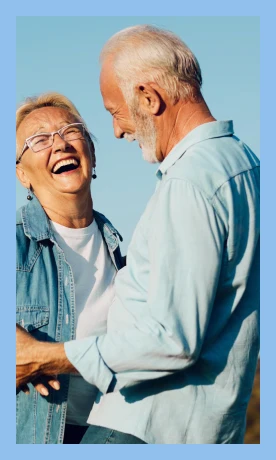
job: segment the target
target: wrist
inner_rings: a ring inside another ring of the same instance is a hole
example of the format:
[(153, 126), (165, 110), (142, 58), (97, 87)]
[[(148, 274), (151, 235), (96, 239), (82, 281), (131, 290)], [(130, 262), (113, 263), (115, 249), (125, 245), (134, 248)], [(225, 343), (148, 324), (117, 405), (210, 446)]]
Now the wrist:
[(48, 375), (52, 375), (66, 373), (70, 373), (75, 371), (75, 369), (67, 358), (65, 352), (63, 343), (59, 343), (39, 342), (39, 346), (37, 348), (38, 356), (38, 360), (39, 374)]

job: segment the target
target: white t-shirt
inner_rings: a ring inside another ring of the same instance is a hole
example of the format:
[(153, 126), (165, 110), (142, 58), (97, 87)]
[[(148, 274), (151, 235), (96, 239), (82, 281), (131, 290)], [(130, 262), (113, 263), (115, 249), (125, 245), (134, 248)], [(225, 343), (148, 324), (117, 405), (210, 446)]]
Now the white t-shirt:
[[(66, 227), (51, 221), (51, 226), (56, 240), (58, 244), (64, 252), (66, 260), (70, 265), (73, 272), (75, 292), (76, 324), (76, 339), (83, 338), (92, 335), (103, 335), (106, 331), (107, 316), (109, 308), (114, 298), (114, 282), (116, 274), (116, 270), (108, 253), (108, 250), (95, 220), (87, 228), (74, 229)], [(66, 423), (78, 425), (85, 425), (98, 391), (98, 389), (84, 380), (80, 375), (71, 375), (70, 378)]]

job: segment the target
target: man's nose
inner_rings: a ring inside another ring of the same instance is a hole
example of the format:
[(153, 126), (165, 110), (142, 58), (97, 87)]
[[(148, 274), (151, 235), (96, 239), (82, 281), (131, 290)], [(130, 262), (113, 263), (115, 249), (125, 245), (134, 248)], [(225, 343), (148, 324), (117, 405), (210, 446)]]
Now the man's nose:
[(123, 138), (124, 131), (121, 129), (116, 119), (114, 117), (113, 120), (113, 124), (114, 134), (117, 139)]

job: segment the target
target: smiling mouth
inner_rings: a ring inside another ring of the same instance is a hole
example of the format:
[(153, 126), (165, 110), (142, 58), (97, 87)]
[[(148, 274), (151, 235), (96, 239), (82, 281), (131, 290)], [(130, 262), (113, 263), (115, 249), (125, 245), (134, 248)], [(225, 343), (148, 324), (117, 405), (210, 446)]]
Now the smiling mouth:
[(66, 160), (62, 160), (55, 165), (52, 169), (52, 173), (55, 174), (60, 174), (71, 171), (76, 170), (79, 166), (79, 161), (75, 159), (70, 159)]

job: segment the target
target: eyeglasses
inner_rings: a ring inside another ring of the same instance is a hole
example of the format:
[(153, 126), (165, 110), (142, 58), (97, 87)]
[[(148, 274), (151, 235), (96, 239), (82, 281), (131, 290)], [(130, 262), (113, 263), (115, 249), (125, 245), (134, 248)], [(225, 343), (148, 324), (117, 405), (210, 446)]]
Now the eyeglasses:
[(57, 134), (64, 140), (69, 142), (75, 140), (79, 139), (84, 138), (86, 131), (83, 123), (73, 123), (68, 125), (64, 126), (59, 130), (54, 132), (48, 133), (40, 133), (32, 136), (26, 139), (23, 148), (19, 157), (16, 163), (19, 163), (26, 149), (29, 148), (35, 153), (48, 148), (52, 146), (54, 142), (54, 135)]

